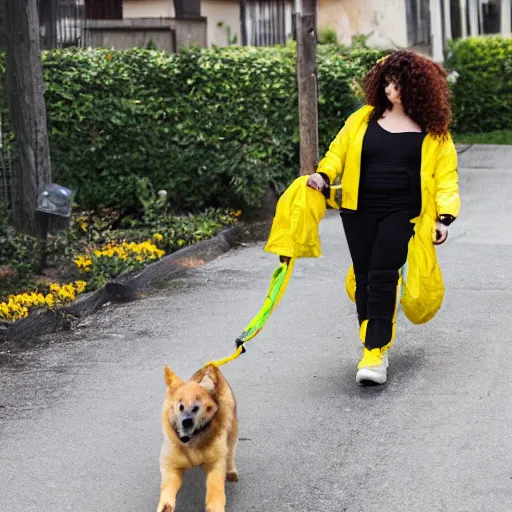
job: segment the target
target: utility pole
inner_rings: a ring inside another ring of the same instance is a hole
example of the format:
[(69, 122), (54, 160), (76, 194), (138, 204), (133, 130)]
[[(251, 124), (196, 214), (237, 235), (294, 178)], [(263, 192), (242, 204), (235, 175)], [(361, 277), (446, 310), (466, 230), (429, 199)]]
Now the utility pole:
[(299, 101), (300, 143), (300, 176), (315, 172), (318, 162), (318, 106), (317, 83), (316, 55), (317, 49), (317, 0), (296, 0), (296, 24), (297, 46), (297, 74)]

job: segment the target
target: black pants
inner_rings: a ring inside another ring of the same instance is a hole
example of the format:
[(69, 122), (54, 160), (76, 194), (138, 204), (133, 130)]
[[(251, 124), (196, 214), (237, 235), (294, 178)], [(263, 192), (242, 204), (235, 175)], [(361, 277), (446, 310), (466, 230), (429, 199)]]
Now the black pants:
[(409, 241), (413, 233), (414, 227), (410, 220), (412, 215), (408, 210), (389, 214), (379, 214), (359, 212), (341, 214), (344, 229), (355, 272), (356, 284), (356, 304), (359, 323), (368, 320), (365, 343), (367, 349), (382, 348), (392, 340), (393, 319), (396, 305), (399, 270), (406, 262)]

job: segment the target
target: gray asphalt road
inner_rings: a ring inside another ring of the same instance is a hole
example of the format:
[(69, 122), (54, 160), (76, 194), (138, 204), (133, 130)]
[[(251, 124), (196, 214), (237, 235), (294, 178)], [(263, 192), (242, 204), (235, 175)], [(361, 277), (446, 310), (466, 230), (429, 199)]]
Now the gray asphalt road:
[[(438, 250), (448, 291), (443, 309), (431, 323), (416, 328), (400, 318), (399, 338), (390, 354), (390, 381), (384, 388), (362, 389), (355, 384), (355, 367), (360, 356), (355, 314), (342, 286), (349, 259), (338, 217), (332, 213), (321, 225), (324, 258), (299, 262), (286, 296), (262, 333), (248, 344), (248, 353), (223, 369), (238, 398), (241, 440), (237, 459), (241, 482), (227, 485), (228, 511), (423, 512), (483, 512), (512, 510), (511, 422), (510, 315), (512, 304), (512, 175), (509, 156), (487, 158), (474, 149), (465, 155), (461, 178), (463, 209), (446, 246)], [(0, 369), (0, 511), (5, 512), (151, 512), (156, 510), (159, 482), (158, 457), (161, 441), (160, 410), (164, 392), (163, 367), (166, 363), (186, 378), (208, 360), (231, 352), (233, 341), (260, 306), (277, 259), (264, 253), (261, 245), (237, 251), (190, 274), (162, 294), (99, 314), (80, 330), (54, 338), (51, 343)], [(178, 503), (178, 512), (202, 511), (204, 479), (200, 471), (189, 472)]]

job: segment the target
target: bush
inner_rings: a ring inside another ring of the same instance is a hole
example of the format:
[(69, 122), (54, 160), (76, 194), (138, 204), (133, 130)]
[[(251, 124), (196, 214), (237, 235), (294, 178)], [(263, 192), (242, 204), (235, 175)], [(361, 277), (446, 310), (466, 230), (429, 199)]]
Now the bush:
[(336, 44), (338, 43), (336, 31), (332, 28), (326, 27), (321, 30), (319, 36), (319, 44)]
[[(264, 48), (188, 49), (176, 56), (152, 50), (137, 49), (126, 51), (68, 49), (46, 52), (43, 59), (54, 180), (77, 191), (76, 200), (83, 208), (96, 209), (106, 206), (124, 211), (137, 209), (138, 178), (148, 178), (156, 189), (167, 190), (172, 211), (195, 211), (210, 207), (244, 208), (248, 205), (258, 204), (268, 184), (285, 186), (297, 174), (299, 165), (299, 136), (294, 43), (284, 47)], [(347, 117), (358, 105), (356, 82), (383, 52), (355, 50), (336, 45), (322, 45), (319, 50), (320, 96), (320, 141), (323, 152)]]
[(494, 130), (510, 129), (512, 125), (512, 38), (493, 37), (479, 37), (456, 41), (451, 43), (447, 66), (456, 71), (459, 75), (453, 87), (454, 131), (461, 133), (473, 133), (490, 132)]
[(192, 211), (208, 207), (243, 206), (257, 203), (268, 183), (288, 178), (293, 171), (297, 141), (296, 99), (293, 61), (277, 49), (254, 50), (244, 49), (202, 51), (190, 49), (177, 56), (154, 51), (134, 50), (121, 52), (68, 50), (46, 53), (44, 60), (45, 77), (48, 84), (46, 95), (55, 180), (77, 190), (77, 202), (91, 208), (107, 205), (123, 209), (135, 208), (137, 177), (148, 177), (155, 188), (166, 189), (173, 211)]

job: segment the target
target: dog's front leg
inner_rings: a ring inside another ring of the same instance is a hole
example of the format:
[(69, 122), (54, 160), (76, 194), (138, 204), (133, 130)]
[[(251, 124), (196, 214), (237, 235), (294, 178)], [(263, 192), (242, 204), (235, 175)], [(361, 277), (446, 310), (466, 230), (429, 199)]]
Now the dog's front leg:
[(226, 468), (226, 464), (224, 460), (215, 464), (205, 466), (206, 478), (206, 512), (225, 512), (226, 497), (225, 494)]
[(183, 481), (184, 470), (180, 469), (173, 469), (168, 470), (163, 474), (159, 504), (156, 512), (174, 512), (175, 508), (177, 494), (182, 485)]

